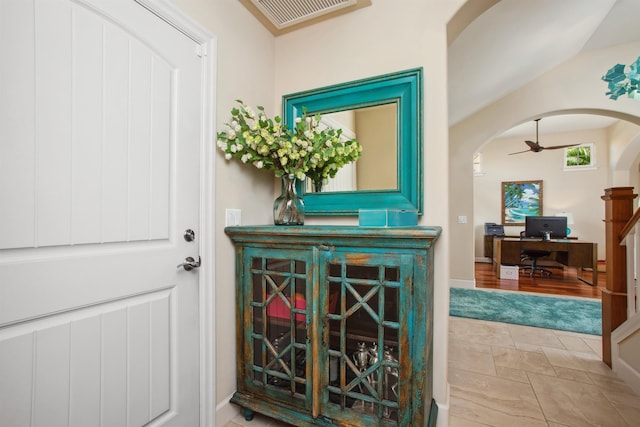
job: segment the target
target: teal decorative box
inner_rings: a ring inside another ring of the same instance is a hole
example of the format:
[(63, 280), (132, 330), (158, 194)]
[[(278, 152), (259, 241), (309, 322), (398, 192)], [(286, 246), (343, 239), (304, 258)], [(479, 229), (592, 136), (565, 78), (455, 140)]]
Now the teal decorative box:
[(359, 209), (359, 226), (364, 227), (391, 227), (416, 226), (418, 222), (417, 210), (384, 209)]

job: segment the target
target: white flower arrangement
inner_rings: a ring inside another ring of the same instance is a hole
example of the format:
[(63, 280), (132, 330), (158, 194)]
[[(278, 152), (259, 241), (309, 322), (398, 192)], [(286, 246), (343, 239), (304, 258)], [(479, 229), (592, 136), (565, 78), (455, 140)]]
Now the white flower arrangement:
[(296, 118), (294, 129), (289, 129), (277, 115), (273, 119), (266, 117), (263, 107), (257, 106), (258, 114), (240, 100), (236, 100), (239, 105), (231, 110), (231, 121), (225, 125), (229, 129), (217, 133), (217, 145), (224, 153), (227, 160), (235, 158), (261, 169), (274, 170), (276, 178), (292, 174), (302, 181), (306, 175), (315, 182), (321, 182), (333, 177), (340, 168), (346, 164), (355, 161), (361, 156), (362, 146), (354, 139), (343, 140), (341, 129), (319, 128), (321, 115), (309, 116), (304, 112), (303, 116)]

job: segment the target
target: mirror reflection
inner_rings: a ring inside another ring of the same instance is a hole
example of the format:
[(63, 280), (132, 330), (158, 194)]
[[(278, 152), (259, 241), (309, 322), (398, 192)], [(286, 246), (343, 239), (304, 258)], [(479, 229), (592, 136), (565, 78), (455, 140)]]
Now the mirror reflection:
[(362, 157), (356, 162), (349, 163), (339, 170), (334, 178), (323, 184), (321, 188), (316, 188), (309, 179), (306, 184), (306, 192), (334, 192), (364, 190), (390, 190), (397, 189), (397, 134), (398, 130), (397, 117), (397, 102), (375, 106), (348, 110), (322, 115), (321, 125), (337, 129), (342, 129), (344, 139), (357, 139), (363, 147)]
[(335, 182), (324, 184), (322, 190), (316, 192), (309, 183), (299, 182), (298, 189), (304, 198), (305, 215), (358, 215), (362, 209), (382, 209), (415, 210), (421, 216), (423, 205), (422, 115), (422, 67), (406, 70), (283, 95), (283, 119), (286, 126), (293, 127), (296, 118), (308, 114), (318, 114), (336, 122), (335, 126), (344, 132), (348, 129), (363, 148), (362, 155), (355, 163), (355, 169), (342, 171), (349, 176), (347, 184)]

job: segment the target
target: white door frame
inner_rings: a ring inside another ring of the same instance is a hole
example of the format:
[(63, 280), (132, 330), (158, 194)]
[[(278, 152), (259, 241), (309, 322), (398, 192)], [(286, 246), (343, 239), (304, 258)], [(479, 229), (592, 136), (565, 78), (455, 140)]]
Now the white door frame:
[(214, 175), (215, 129), (215, 67), (217, 51), (217, 38), (167, 0), (134, 0), (199, 44), (201, 48), (198, 54), (204, 57), (202, 75), (204, 92), (203, 96), (200, 159), (200, 227), (199, 252), (203, 262), (199, 272), (200, 334), (200, 427), (214, 427), (216, 398), (215, 393), (215, 318), (214, 314), (215, 300), (214, 284), (215, 276), (214, 254), (215, 244), (215, 223), (214, 219), (215, 197)]

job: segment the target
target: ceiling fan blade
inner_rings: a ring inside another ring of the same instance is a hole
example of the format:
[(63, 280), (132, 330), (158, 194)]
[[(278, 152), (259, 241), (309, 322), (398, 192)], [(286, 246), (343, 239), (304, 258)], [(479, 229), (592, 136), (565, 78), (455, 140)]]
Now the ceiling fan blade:
[(526, 150), (517, 152), (511, 153), (509, 153), (509, 155), (520, 154), (520, 153), (524, 153), (532, 151), (533, 150)]
[(531, 151), (536, 153), (545, 150), (549, 150), (566, 148), (581, 145), (579, 144), (571, 144), (554, 146), (546, 147), (541, 146), (538, 141), (538, 127), (540, 119), (536, 119), (536, 142), (528, 140), (524, 140), (525, 144), (529, 147), (529, 150), (525, 150), (508, 154), (511, 155), (523, 153)]
[(572, 147), (579, 145), (581, 144), (570, 144), (568, 145), (564, 145), (545, 147), (540, 147), (540, 148), (545, 150), (558, 149)]
[(536, 142), (526, 140), (525, 143), (526, 144), (530, 147), (530, 151), (537, 152), (538, 152), (542, 149), (544, 149)]

